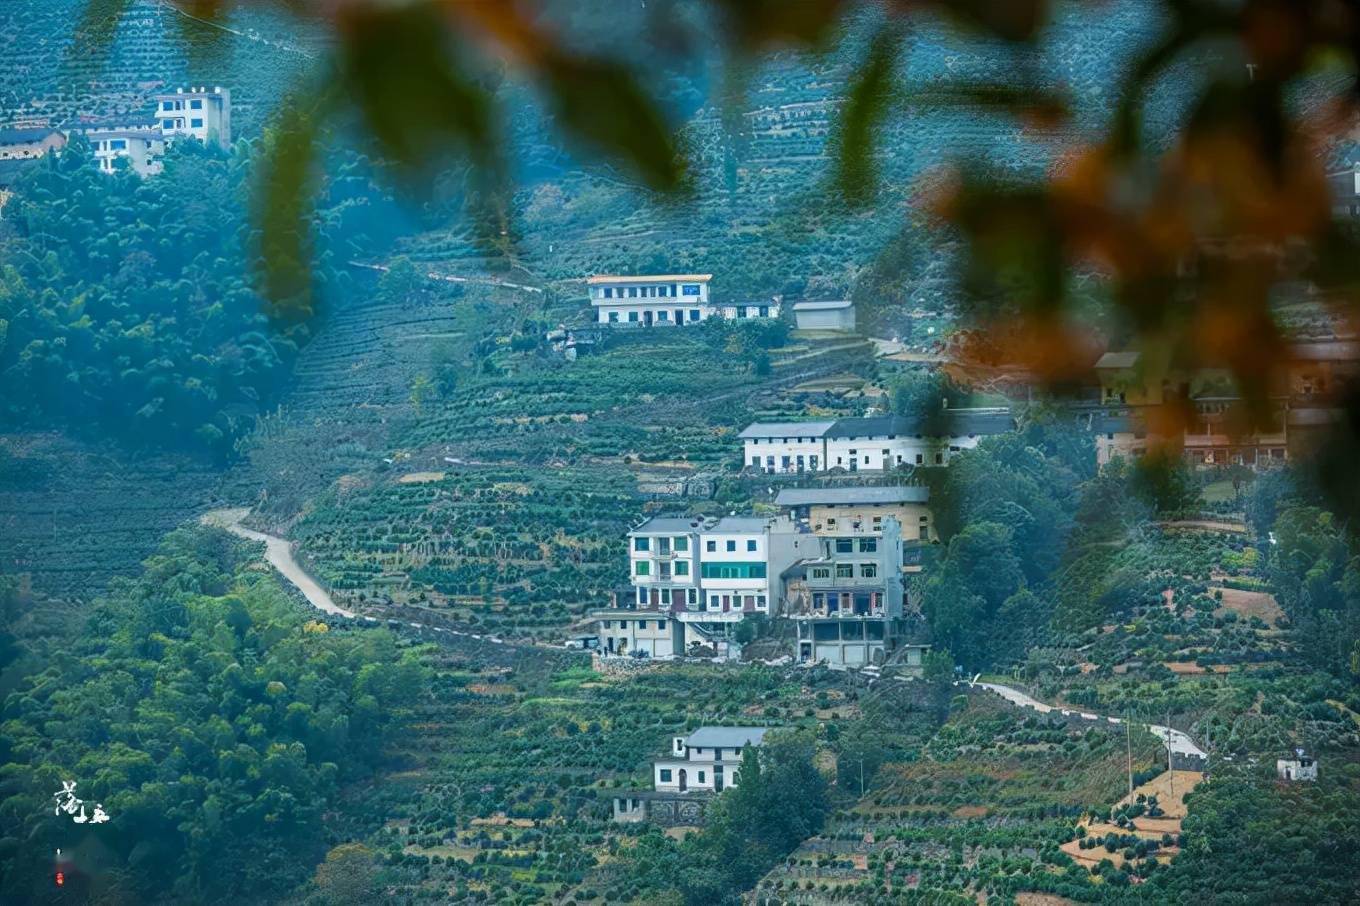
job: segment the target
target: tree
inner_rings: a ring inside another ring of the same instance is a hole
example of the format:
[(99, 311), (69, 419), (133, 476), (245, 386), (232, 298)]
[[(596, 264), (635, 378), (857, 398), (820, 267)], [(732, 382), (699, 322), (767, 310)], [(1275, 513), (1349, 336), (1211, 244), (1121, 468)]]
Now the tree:
[(332, 848), (326, 855), (324, 862), (317, 866), (313, 881), (321, 896), (322, 901), (329, 906), (364, 906), (380, 895), (382, 891), (376, 879), (377, 867), (373, 852), (365, 845), (358, 843), (346, 843)]

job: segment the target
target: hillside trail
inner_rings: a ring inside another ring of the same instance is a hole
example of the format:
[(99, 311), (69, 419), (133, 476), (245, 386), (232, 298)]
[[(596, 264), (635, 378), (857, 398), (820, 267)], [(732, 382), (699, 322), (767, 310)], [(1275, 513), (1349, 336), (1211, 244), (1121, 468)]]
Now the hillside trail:
[(354, 613), (338, 606), (325, 589), (310, 576), (296, 560), (293, 555), (291, 543), (285, 539), (246, 528), (240, 524), (249, 513), (248, 507), (215, 510), (204, 514), (200, 517), (200, 523), (224, 529), (237, 537), (266, 543), (266, 559), (278, 572), (301, 592), (310, 604), (326, 613), (354, 618)]
[[(1124, 719), (1054, 706), (1039, 701), (1020, 690), (1000, 684), (975, 680), (965, 683), (971, 687), (983, 688), (994, 692), (1018, 707), (1032, 708), (1041, 713), (1058, 712), (1065, 716), (1075, 715), (1087, 720), (1096, 721), (1104, 720), (1112, 724), (1122, 724)], [(1207, 755), (1186, 733), (1167, 726), (1149, 724), (1148, 729), (1163, 741), (1173, 754), (1207, 759)]]
[[(326, 590), (310, 576), (293, 555), (291, 542), (283, 538), (246, 528), (241, 523), (251, 511), (246, 507), (213, 510), (201, 515), (199, 520), (202, 524), (223, 529), (238, 537), (266, 543), (266, 560), (291, 584), (300, 591), (311, 605), (328, 614), (361, 620), (373, 624), (381, 622), (378, 618), (354, 613), (337, 605)], [(460, 636), (497, 645), (514, 645), (518, 644), (494, 636), (462, 631), (443, 626), (408, 621), (404, 624), (415, 629)], [(398, 621), (388, 620), (388, 625), (395, 625)]]

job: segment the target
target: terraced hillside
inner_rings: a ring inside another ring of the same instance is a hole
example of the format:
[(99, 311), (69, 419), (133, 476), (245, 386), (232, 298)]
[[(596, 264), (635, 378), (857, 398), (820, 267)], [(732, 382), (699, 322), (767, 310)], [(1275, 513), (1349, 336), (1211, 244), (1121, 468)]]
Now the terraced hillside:
[(218, 23), (209, 23), (164, 0), (131, 0), (116, 19), (109, 13), (121, 5), (87, 0), (44, 0), (40, 2), (12, 2), (0, 6), (0, 60), (0, 120), (47, 116), (56, 124), (81, 115), (100, 116), (148, 111), (146, 97), (155, 91), (191, 85), (219, 85), (231, 89), (233, 126), (238, 136), (256, 133), (271, 108), (322, 51), (321, 35), (311, 35), (295, 21), (254, 6), (237, 7)]

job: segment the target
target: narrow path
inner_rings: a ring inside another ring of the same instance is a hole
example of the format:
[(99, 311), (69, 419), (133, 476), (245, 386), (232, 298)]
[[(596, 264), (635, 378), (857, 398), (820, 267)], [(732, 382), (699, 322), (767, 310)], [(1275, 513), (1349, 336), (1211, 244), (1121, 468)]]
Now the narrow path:
[(327, 613), (354, 618), (354, 613), (338, 606), (325, 589), (310, 576), (294, 558), (290, 542), (285, 539), (246, 528), (240, 524), (249, 512), (249, 508), (237, 508), (211, 511), (201, 516), (200, 520), (203, 524), (219, 527), (239, 537), (266, 543), (266, 559), (279, 573), (299, 590), (313, 606)]
[[(326, 590), (310, 576), (294, 558), (290, 542), (286, 539), (249, 529), (240, 524), (249, 513), (248, 507), (213, 510), (203, 514), (199, 520), (202, 524), (221, 528), (241, 538), (264, 542), (266, 546), (266, 559), (282, 576), (302, 593), (310, 604), (328, 614), (358, 619), (375, 624), (381, 621), (376, 617), (356, 614), (337, 605)], [(518, 647), (535, 647), (505, 640), (495, 636), (466, 632), (446, 627), (407, 621), (406, 625), (413, 628), (460, 636), (499, 645), (514, 645)]]
[[(979, 687), (995, 692), (1008, 701), (1020, 707), (1032, 708), (1041, 713), (1058, 712), (1065, 716), (1076, 715), (1084, 719), (1094, 721), (1104, 720), (1112, 724), (1121, 724), (1123, 719), (1057, 707), (1038, 701), (1020, 690), (1004, 685), (973, 680), (967, 683), (970, 687)], [(1207, 754), (1184, 732), (1165, 726), (1152, 724), (1147, 728), (1165, 743), (1173, 754), (1203, 758), (1207, 759)]]
[[(428, 279), (446, 282), (472, 284), (504, 288), (509, 288), (537, 294), (544, 292), (542, 288), (495, 278), (471, 277), (444, 274), (434, 271), (427, 271), (424, 276)], [(348, 261), (349, 266), (385, 273), (389, 270), (388, 266), (357, 261)]]

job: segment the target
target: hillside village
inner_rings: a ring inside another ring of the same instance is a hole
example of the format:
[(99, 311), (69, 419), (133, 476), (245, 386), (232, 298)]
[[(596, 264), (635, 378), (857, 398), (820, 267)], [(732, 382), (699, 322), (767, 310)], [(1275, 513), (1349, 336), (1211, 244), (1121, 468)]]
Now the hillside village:
[[(893, 158), (883, 206), (837, 222), (807, 199), (853, 66), (781, 57), (760, 74), (742, 142), (704, 146), (724, 113), (705, 105), (687, 125), (702, 160), (693, 211), (669, 212), (609, 170), (577, 169), (530, 115), (513, 123), (536, 181), (508, 197), (501, 261), (437, 187), (402, 215), (378, 153), (342, 146), (320, 154), (311, 283), (281, 305), (243, 277), (259, 267), (254, 222), (234, 214), (268, 140), (260, 111), (288, 68), (325, 48), (264, 18), (213, 20), (139, 0), (118, 88), (93, 80), (0, 108), (0, 251), (15, 251), (0, 277), (0, 373), (15, 384), (0, 414), (1, 813), (17, 819), (0, 837), (0, 882), (32, 901), (55, 886), (78, 902), (534, 903), (807, 904), (1346, 903), (1360, 895), (1352, 840), (1360, 831), (1360, 695), (1355, 680), (1360, 551), (1342, 507), (1313, 486), (1309, 465), (1352, 422), (1360, 339), (1306, 287), (1277, 302), (1287, 329), (1259, 386), (1240, 386), (1231, 370), (1145, 346), (1119, 326), (1086, 337), (1060, 381), (1001, 355), (981, 360), (942, 271), (957, 247), (909, 264), (899, 248), (870, 263), (908, 181)], [(1139, 15), (1116, 3), (1094, 27), (1066, 17), (1055, 35), (1078, 92), (1104, 106), (1110, 43), (1146, 38)], [(179, 24), (260, 54), (258, 66), (161, 67), (157, 28)], [(52, 819), (48, 785), (69, 775), (110, 809), (112, 833)], [(1327, 169), (1335, 216), (1360, 217), (1360, 163)], [(974, 67), (985, 53), (942, 54), (929, 38), (916, 66)], [(965, 116), (964, 145), (1018, 153)], [(931, 158), (933, 122), (890, 135)]]

